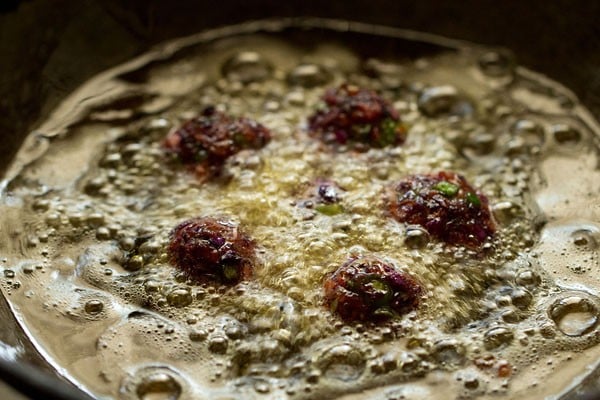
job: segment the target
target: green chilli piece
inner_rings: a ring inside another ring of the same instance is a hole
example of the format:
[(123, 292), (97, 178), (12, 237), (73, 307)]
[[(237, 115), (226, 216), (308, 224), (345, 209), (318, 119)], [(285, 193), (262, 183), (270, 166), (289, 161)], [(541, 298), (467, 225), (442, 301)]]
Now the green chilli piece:
[(372, 128), (370, 124), (357, 124), (352, 126), (351, 130), (357, 140), (366, 140), (371, 131)]
[(387, 319), (394, 318), (397, 314), (390, 307), (384, 306), (377, 309), (373, 312), (373, 315), (378, 318)]
[(332, 216), (340, 214), (344, 212), (344, 211), (343, 207), (339, 204), (336, 203), (332, 204), (322, 204), (315, 206), (315, 210), (320, 213), (328, 216)]
[(375, 278), (371, 278), (373, 279), (369, 282), (372, 287), (376, 292), (383, 293), (387, 294), (390, 290), (388, 285), (377, 277)]
[(466, 194), (466, 199), (467, 203), (476, 207), (482, 206), (481, 205), (481, 201), (479, 197), (474, 193), (472, 192), (470, 192)]
[(388, 284), (382, 280), (381, 276), (375, 275), (369, 275), (361, 279), (361, 286), (367, 290), (368, 296), (376, 295), (380, 295), (381, 297), (376, 303), (377, 306), (382, 307), (388, 305), (392, 301), (393, 295), (392, 290)]
[(248, 141), (242, 132), (235, 132), (233, 136), (233, 142), (237, 145), (242, 147), (246, 147), (249, 144)]
[(453, 197), (458, 193), (459, 189), (460, 188), (456, 185), (446, 181), (441, 181), (434, 186), (434, 189), (437, 190), (445, 196), (448, 197)]
[(206, 150), (202, 149), (199, 149), (195, 155), (195, 161), (199, 163), (206, 161), (208, 157), (208, 154)]
[(401, 122), (396, 121), (390, 118), (387, 118), (381, 122), (380, 126), (381, 130), (380, 131), (380, 135), (379, 144), (383, 147), (396, 143), (398, 139), (398, 128), (401, 124)]
[(223, 273), (226, 280), (231, 281), (237, 280), (239, 275), (237, 270), (234, 266), (228, 265), (224, 265), (223, 268)]

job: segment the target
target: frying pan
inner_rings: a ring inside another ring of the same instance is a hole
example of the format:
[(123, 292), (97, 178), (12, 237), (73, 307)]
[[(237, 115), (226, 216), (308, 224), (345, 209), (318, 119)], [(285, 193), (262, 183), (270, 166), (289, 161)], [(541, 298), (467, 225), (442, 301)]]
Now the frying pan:
[[(428, 32), (483, 44), (511, 49), (520, 64), (545, 74), (571, 89), (592, 112), (596, 118), (600, 118), (600, 2), (559, 0), (544, 3), (533, 1), (507, 2), (466, 0), (444, 4), (436, 1), (368, 0), (282, 2), (270, 0), (252, 1), (221, 0), (217, 3), (206, 1), (181, 0), (174, 2), (155, 0), (85, 0), (79, 1), (57, 0), (0, 0), (0, 132), (0, 139), (3, 143), (0, 161), (1, 174), (27, 134), (62, 99), (86, 79), (103, 70), (135, 56), (162, 41), (215, 27), (254, 19), (311, 16), (358, 21)], [(7, 395), (2, 398), (89, 399), (87, 395), (61, 380), (26, 341), (13, 318), (4, 299), (0, 297), (0, 314), (3, 322), (0, 337), (0, 377), (20, 393)], [(600, 398), (600, 370), (593, 372), (563, 398), (568, 400), (582, 398)]]

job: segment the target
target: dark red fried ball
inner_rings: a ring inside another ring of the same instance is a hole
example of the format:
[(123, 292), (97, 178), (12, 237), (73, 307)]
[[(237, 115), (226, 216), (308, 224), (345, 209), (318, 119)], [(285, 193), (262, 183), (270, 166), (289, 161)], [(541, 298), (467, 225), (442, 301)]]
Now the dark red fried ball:
[(199, 217), (182, 222), (171, 232), (168, 250), (171, 263), (180, 269), (189, 277), (196, 280), (216, 280), (226, 283), (236, 283), (251, 276), (255, 253), (255, 243), (239, 229), (237, 225), (229, 221), (208, 217)]
[(325, 106), (309, 117), (309, 127), (311, 134), (330, 144), (344, 144), (349, 143), (372, 147), (383, 147), (402, 144), (405, 140), (406, 134), (406, 129), (400, 120), (398, 113), (389, 103), (374, 91), (347, 84), (327, 90), (323, 98)]
[(337, 314), (345, 321), (366, 321), (379, 322), (408, 312), (418, 306), (422, 290), (419, 284), (410, 276), (396, 269), (378, 258), (370, 257), (350, 258), (326, 279), (324, 284), (325, 300), (331, 311)]
[(436, 174), (411, 176), (400, 182), (391, 189), (388, 200), (389, 213), (398, 221), (421, 226), (427, 230), (429, 234), (447, 243), (455, 245), (461, 245), (471, 248), (476, 248), (494, 235), (496, 228), (489, 205), (488, 200), (481, 192), (473, 188), (462, 176), (452, 172), (440, 172)]
[(183, 163), (194, 166), (199, 175), (204, 176), (216, 173), (229, 157), (245, 149), (260, 149), (268, 143), (271, 137), (270, 131), (262, 125), (248, 118), (234, 118), (218, 111), (213, 107), (207, 107), (200, 116), (186, 121), (178, 128), (170, 132), (164, 142), (164, 147), (176, 154)]

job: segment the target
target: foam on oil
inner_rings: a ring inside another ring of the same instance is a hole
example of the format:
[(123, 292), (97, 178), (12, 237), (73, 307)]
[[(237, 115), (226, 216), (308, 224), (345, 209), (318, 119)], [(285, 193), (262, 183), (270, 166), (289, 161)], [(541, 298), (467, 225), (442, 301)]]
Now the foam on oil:
[[(351, 45), (356, 34), (333, 30), (318, 41), (274, 32), (183, 40), (165, 46), (89, 81), (30, 136), (4, 181), (0, 222), (4, 295), (43, 354), (67, 376), (98, 397), (141, 398), (365, 398), (535, 398), (561, 392), (598, 358), (599, 318), (600, 178), (596, 124), (570, 94), (557, 84), (515, 65), (509, 55), (474, 46), (409, 57), (399, 52), (366, 53)], [(489, 196), (500, 231), (484, 253), (448, 247), (410, 231), (385, 216), (382, 195), (387, 185), (410, 174), (441, 170), (458, 171)], [(322, 278), (351, 255), (376, 254), (424, 282), (427, 294), (419, 310), (384, 325), (344, 325), (322, 305)], [(186, 281), (168, 262), (165, 250), (170, 230), (181, 220), (200, 215), (225, 215), (239, 222), (260, 246), (255, 279), (232, 288)], [(307, 135), (305, 120), (319, 104), (324, 88), (348, 82), (378, 90), (396, 106), (410, 131), (403, 147), (370, 150), (363, 153), (330, 150)], [(167, 132), (208, 105), (259, 121), (273, 132), (273, 141), (261, 151), (243, 152), (229, 160), (221, 178), (203, 183), (168, 159), (160, 145)], [(334, 217), (309, 212), (294, 205), (299, 189), (320, 176), (334, 180), (345, 190), (342, 202), (345, 212)]]

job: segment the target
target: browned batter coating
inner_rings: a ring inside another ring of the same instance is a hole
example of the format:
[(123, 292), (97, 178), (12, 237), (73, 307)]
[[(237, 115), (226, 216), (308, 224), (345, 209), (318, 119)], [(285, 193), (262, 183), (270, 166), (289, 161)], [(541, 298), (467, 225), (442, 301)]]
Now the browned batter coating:
[(387, 205), (390, 215), (400, 222), (422, 226), (434, 237), (449, 244), (476, 248), (495, 235), (496, 228), (489, 205), (488, 199), (482, 193), (471, 186), (461, 175), (451, 172), (442, 171), (436, 174), (414, 175), (403, 180), (393, 186), (387, 200)]
[(347, 322), (354, 321), (364, 321), (379, 322), (408, 312), (417, 307), (422, 290), (416, 280), (407, 274), (400, 271), (382, 260), (375, 257), (350, 258), (327, 278), (324, 283), (325, 301), (331, 310)]
[(169, 133), (164, 142), (164, 147), (178, 156), (179, 160), (185, 164), (194, 168), (199, 177), (204, 178), (208, 176), (218, 174), (222, 166), (229, 157), (245, 149), (259, 149), (265, 146), (271, 139), (271, 133), (267, 128), (253, 120), (246, 118), (235, 118), (218, 111), (213, 107), (208, 107), (197, 117), (184, 122), (181, 126)]
[(341, 145), (350, 144), (356, 149), (364, 149), (368, 147), (382, 147), (400, 145), (406, 140), (406, 129), (402, 123), (398, 113), (389, 102), (374, 91), (348, 84), (344, 84), (339, 87), (327, 90), (322, 99), (326, 105), (314, 113), (308, 120), (310, 133), (327, 143)]
[(215, 280), (225, 283), (236, 283), (251, 276), (254, 262), (255, 250), (255, 242), (244, 234), (237, 225), (229, 221), (210, 217), (199, 217), (182, 222), (171, 232), (168, 252), (172, 264), (180, 269), (189, 277), (195, 280)]

